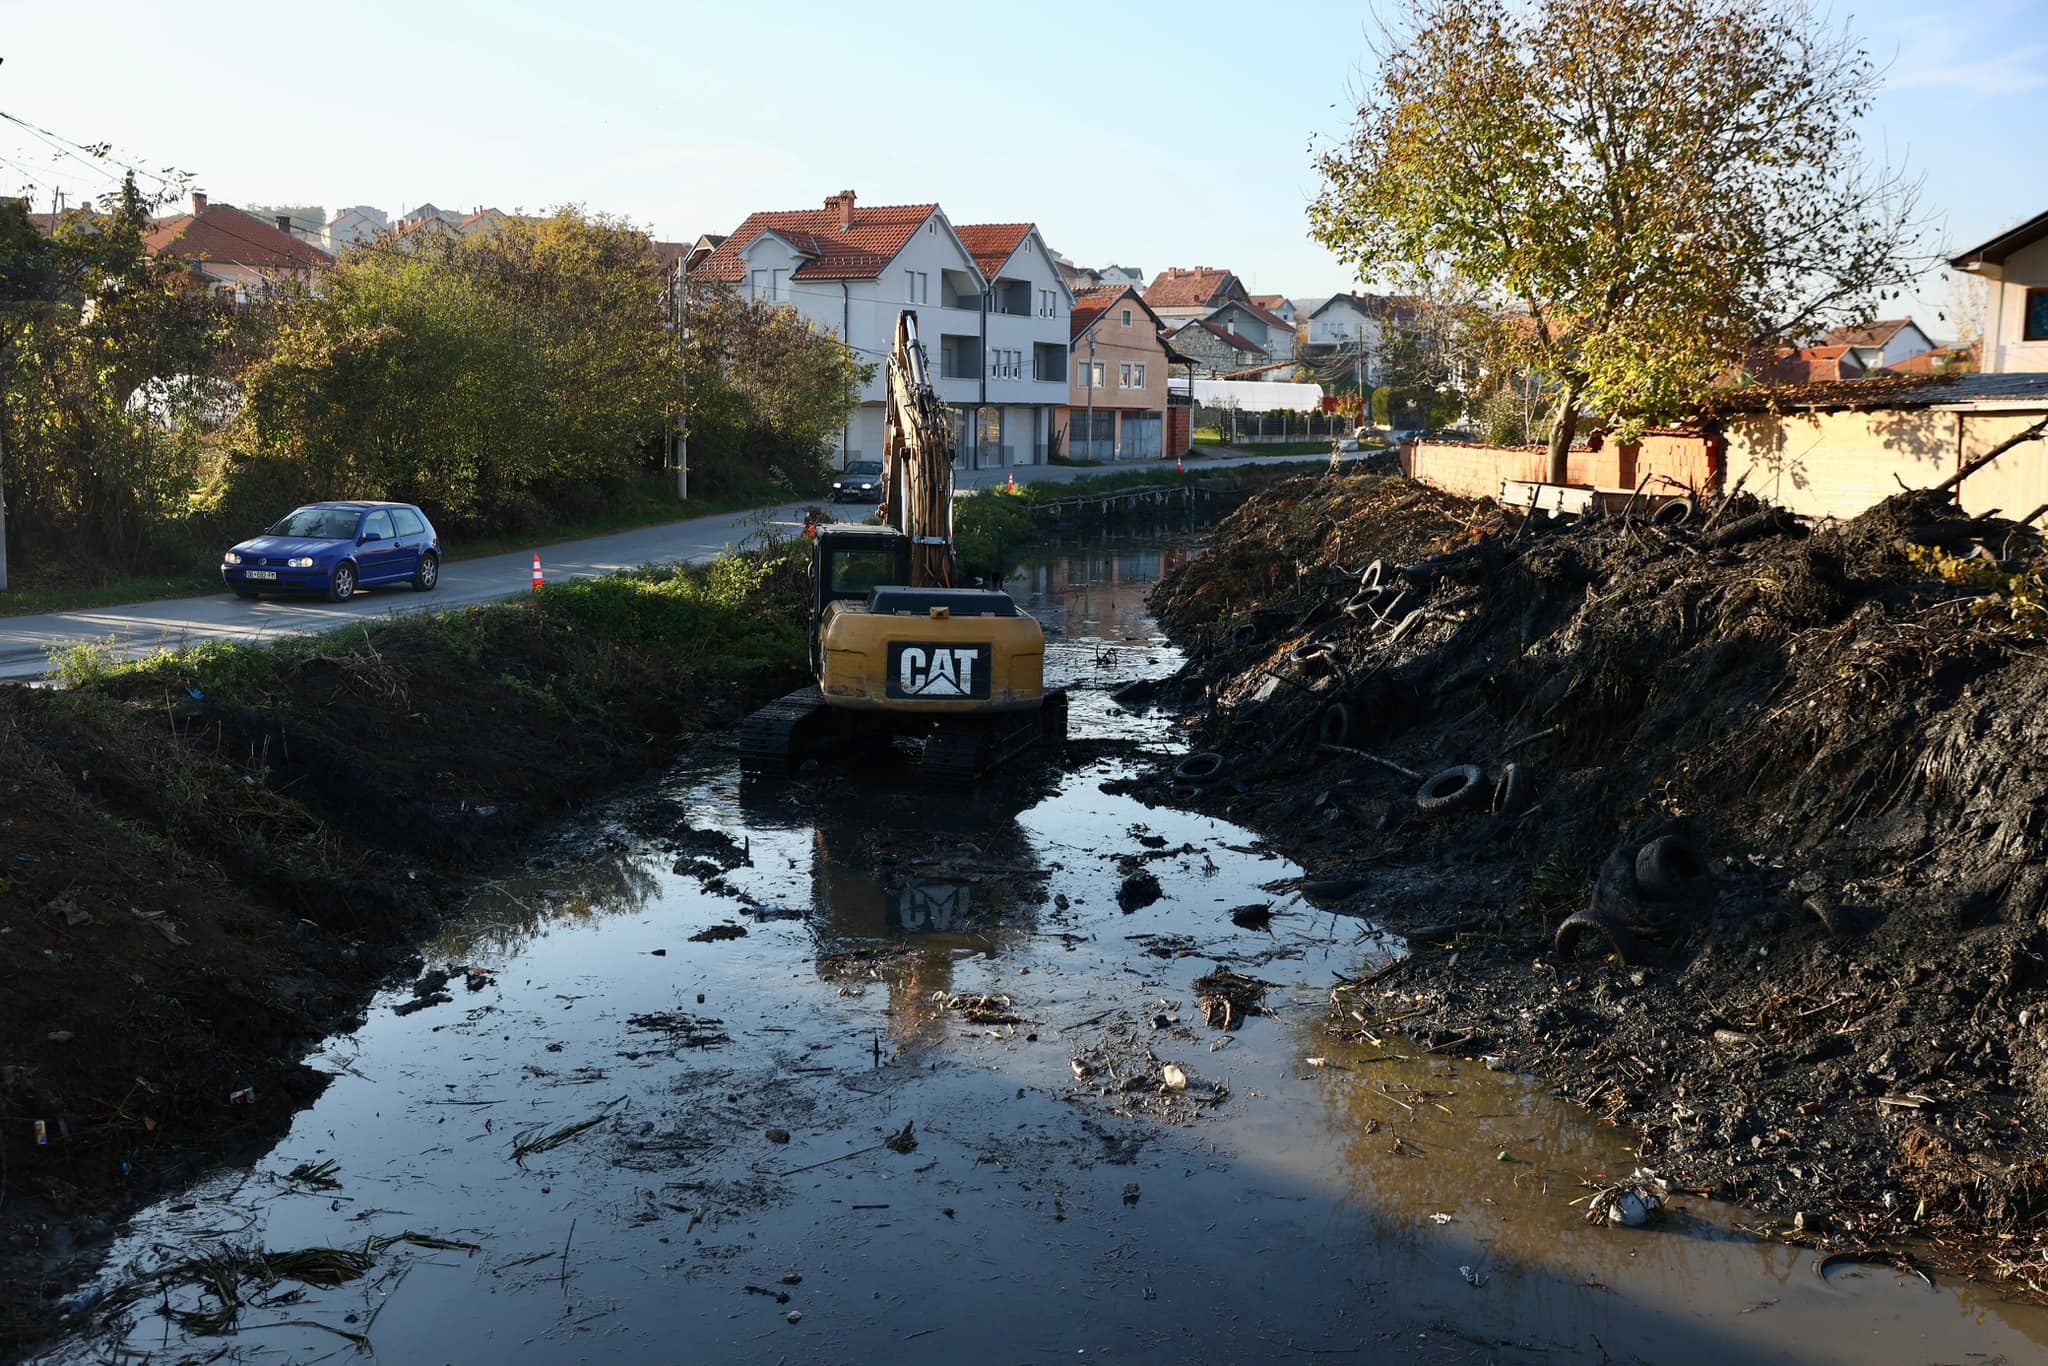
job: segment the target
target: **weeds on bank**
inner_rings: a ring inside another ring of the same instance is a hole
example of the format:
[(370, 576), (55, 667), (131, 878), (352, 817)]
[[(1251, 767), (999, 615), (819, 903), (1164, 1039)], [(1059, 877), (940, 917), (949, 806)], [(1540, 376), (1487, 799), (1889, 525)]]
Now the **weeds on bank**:
[(2048, 633), (2048, 563), (2040, 560), (2016, 570), (2008, 569), (2004, 561), (1973, 556), (1959, 556), (1934, 546), (1914, 546), (1907, 551), (1912, 565), (1940, 580), (1954, 585), (1991, 590), (1971, 604), (1972, 616), (1990, 618), (2020, 633), (2037, 637)]

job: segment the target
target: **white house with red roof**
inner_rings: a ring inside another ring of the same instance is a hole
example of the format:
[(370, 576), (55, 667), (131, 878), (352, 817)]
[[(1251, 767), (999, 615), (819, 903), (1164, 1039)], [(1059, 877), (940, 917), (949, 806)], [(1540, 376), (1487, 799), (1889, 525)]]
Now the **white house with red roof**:
[(883, 370), (900, 309), (915, 309), (940, 396), (955, 408), (961, 461), (968, 469), (1042, 463), (1058, 410), (1067, 404), (1069, 321), (1074, 298), (1049, 250), (1031, 223), (954, 225), (937, 204), (863, 206), (851, 189), (826, 198), (821, 209), (754, 213), (689, 268), (690, 279), (731, 285), (755, 299), (787, 305), (879, 367), (840, 443), (838, 462), (881, 458), (885, 406)]
[(1824, 336), (1823, 347), (1846, 347), (1865, 372), (1874, 372), (1898, 365), (1936, 350), (1936, 343), (1909, 317), (1898, 320), (1885, 320), (1862, 325), (1836, 328)]
[(194, 192), (192, 212), (154, 220), (143, 242), (152, 253), (184, 262), (197, 288), (245, 302), (311, 287), (319, 273), (332, 264), (331, 256), (293, 236), (288, 217), (278, 215), (269, 222), (231, 206), (210, 204), (206, 194)]

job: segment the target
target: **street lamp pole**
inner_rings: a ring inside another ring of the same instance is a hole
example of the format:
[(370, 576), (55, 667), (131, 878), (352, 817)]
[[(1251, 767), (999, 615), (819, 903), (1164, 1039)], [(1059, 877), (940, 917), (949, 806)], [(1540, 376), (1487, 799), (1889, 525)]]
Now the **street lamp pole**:
[(1090, 453), (1088, 458), (1093, 459), (1096, 445), (1096, 431), (1093, 419), (1096, 375), (1095, 370), (1095, 360), (1097, 340), (1095, 332), (1091, 328), (1088, 338), (1087, 387), (1087, 422)]

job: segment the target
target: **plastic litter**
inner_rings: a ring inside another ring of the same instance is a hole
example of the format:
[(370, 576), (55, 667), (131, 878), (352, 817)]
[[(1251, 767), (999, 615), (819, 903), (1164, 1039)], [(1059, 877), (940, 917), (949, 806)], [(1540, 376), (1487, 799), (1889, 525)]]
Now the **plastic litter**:
[(37, 1146), (47, 1146), (48, 1134), (46, 1121), (39, 1119), (33, 1122), (35, 1142)]
[(229, 1103), (235, 1105), (247, 1105), (255, 1103), (256, 1093), (254, 1087), (238, 1089), (229, 1095)]
[(1641, 1227), (1660, 1215), (1669, 1192), (1669, 1183), (1648, 1169), (1637, 1168), (1627, 1179), (1596, 1191), (1588, 1202), (1587, 1220), (1594, 1223), (1605, 1222), (1616, 1226), (1632, 1228)]

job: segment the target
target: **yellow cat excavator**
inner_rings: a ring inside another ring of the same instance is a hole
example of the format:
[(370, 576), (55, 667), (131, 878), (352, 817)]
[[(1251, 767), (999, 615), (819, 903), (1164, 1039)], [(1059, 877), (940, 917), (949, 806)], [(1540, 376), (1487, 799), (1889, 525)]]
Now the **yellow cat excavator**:
[(931, 386), (928, 355), (918, 336), (915, 311), (903, 310), (888, 363), (882, 525), (820, 525), (814, 535), (809, 594), (810, 654), (816, 685), (790, 694), (747, 717), (740, 729), (742, 768), (755, 773), (788, 773), (803, 762), (906, 736), (923, 740), (920, 772), (940, 781), (968, 783), (1035, 742), (1065, 738), (1067, 695), (1044, 688), (1044, 635), (1040, 625), (1001, 590), (955, 587), (959, 572), (953, 544), (954, 442), (945, 407)]

